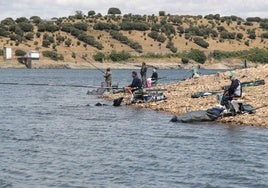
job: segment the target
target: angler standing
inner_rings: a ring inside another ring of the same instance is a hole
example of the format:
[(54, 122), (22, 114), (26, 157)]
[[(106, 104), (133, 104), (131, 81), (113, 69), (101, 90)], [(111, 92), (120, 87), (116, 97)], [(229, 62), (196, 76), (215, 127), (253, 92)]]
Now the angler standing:
[(146, 87), (147, 77), (146, 79), (147, 67), (145, 62), (143, 62), (142, 65), (140, 72), (141, 76), (142, 83), (143, 87)]
[(110, 68), (107, 68), (105, 73), (104, 76), (106, 84), (107, 90), (109, 93), (111, 88), (112, 82), (112, 74)]

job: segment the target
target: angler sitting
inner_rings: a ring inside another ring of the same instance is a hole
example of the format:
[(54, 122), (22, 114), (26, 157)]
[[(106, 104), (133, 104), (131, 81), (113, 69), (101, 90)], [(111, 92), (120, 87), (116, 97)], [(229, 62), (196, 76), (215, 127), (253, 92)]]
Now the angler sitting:
[(141, 90), (142, 92), (142, 84), (141, 79), (137, 76), (137, 72), (135, 71), (133, 71), (132, 74), (133, 79), (131, 84), (123, 89), (127, 90), (126, 91), (132, 95), (132, 100), (134, 97), (133, 92), (136, 91)]
[(236, 74), (232, 72), (230, 72), (229, 77), (231, 81), (231, 85), (230, 86), (225, 92), (221, 101), (221, 105), (223, 105), (226, 107), (227, 111), (229, 111), (233, 110), (234, 115), (240, 111), (238, 101), (237, 103), (237, 99), (241, 98), (242, 94), (242, 89), (241, 82), (236, 78)]
[(158, 80), (158, 74), (156, 70), (157, 69), (153, 69), (153, 72), (151, 78), (153, 86), (154, 85), (156, 85)]

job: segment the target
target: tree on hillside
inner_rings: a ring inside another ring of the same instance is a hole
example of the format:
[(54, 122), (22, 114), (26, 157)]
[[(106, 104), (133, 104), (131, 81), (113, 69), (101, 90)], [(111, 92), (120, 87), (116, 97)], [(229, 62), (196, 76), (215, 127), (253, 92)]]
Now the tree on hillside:
[(78, 19), (83, 19), (84, 18), (84, 14), (81, 10), (77, 10), (76, 12), (75, 10), (75, 18)]
[(18, 18), (14, 21), (16, 21), (16, 23), (29, 22), (29, 20), (25, 17), (22, 17)]
[(33, 25), (29, 23), (22, 22), (17, 25), (25, 32), (28, 32), (33, 31)]
[(7, 18), (1, 21), (1, 25), (11, 25), (15, 24), (15, 22), (12, 18), (8, 17), (10, 18)]
[(165, 11), (159, 11), (159, 16), (165, 16)]
[(83, 31), (87, 31), (88, 25), (88, 24), (82, 22), (78, 22), (73, 25), (76, 29), (78, 29)]
[(119, 8), (115, 8), (113, 7), (108, 9), (108, 14), (112, 15), (119, 14), (120, 16), (121, 12)]
[(8, 28), (1, 26), (0, 27), (0, 36), (7, 37), (9, 37), (7, 36), (11, 33), (8, 31)]
[(193, 40), (195, 41), (193, 42), (200, 46), (204, 48), (205, 48), (209, 47), (209, 43), (204, 40), (204, 39), (199, 37), (195, 37)]
[(65, 41), (65, 45), (68, 47), (70, 47), (70, 46), (72, 43), (71, 39), (69, 39)]
[(205, 62), (207, 58), (204, 52), (197, 49), (191, 49), (191, 51), (187, 54), (187, 58), (191, 59), (197, 62), (202, 64), (205, 63)]
[(88, 13), (88, 17), (94, 16), (96, 14), (94, 10), (90, 10)]
[(58, 26), (53, 24), (54, 23), (48, 22), (41, 22), (37, 25), (38, 27), (38, 32), (46, 32), (44, 31), (52, 32), (52, 33), (59, 30), (59, 27)]
[(259, 17), (247, 17), (246, 20), (248, 22), (260, 22), (261, 20), (261, 18)]
[(39, 16), (32, 16), (31, 18), (30, 16), (30, 21), (31, 21), (37, 25), (38, 24), (43, 21), (42, 20)]

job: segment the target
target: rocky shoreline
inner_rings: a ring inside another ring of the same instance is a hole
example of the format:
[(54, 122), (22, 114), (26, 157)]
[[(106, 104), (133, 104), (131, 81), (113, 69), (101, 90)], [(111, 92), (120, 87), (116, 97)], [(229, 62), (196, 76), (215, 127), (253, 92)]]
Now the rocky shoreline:
[[(191, 98), (191, 94), (202, 91), (222, 91), (222, 86), (229, 85), (230, 81), (228, 78), (229, 71), (222, 73), (218, 73), (214, 75), (205, 75), (198, 78), (186, 79), (188, 80), (163, 85), (159, 85), (153, 89), (166, 89), (165, 95), (167, 99), (162, 101), (154, 102), (131, 104), (132, 107), (139, 108), (151, 109), (156, 111), (160, 111), (175, 115), (179, 115), (188, 112), (198, 110), (205, 110), (209, 108), (214, 107), (219, 103), (215, 94), (214, 95), (198, 98)], [(216, 121), (223, 123), (237, 125), (247, 125), (264, 127), (268, 128), (268, 86), (266, 85), (247, 87), (243, 89), (243, 98), (244, 102), (253, 106), (256, 110), (256, 114), (244, 114), (228, 117), (221, 117)], [(268, 65), (261, 65), (257, 67), (237, 70), (233, 71), (237, 74), (240, 81), (244, 82), (260, 80), (264, 80), (268, 84)], [(129, 94), (120, 93), (118, 94), (112, 94), (104, 95), (103, 98), (111, 100), (121, 97), (125, 97), (124, 101), (128, 104), (130, 104)]]

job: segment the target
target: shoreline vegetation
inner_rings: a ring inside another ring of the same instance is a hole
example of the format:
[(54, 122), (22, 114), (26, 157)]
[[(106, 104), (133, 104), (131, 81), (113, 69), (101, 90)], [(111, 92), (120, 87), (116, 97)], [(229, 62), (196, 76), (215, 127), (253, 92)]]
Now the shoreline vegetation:
[[(166, 89), (165, 93), (164, 93), (167, 99), (162, 101), (143, 103), (131, 104), (131, 107), (149, 109), (167, 113), (173, 115), (180, 115), (187, 112), (199, 110), (205, 110), (214, 107), (219, 103), (214, 95), (198, 98), (191, 98), (191, 94), (203, 91), (222, 91), (221, 87), (231, 84), (228, 78), (229, 71), (223, 73), (219, 73), (212, 75), (205, 75), (198, 78), (193, 78), (168, 84), (158, 85), (152, 89)], [(258, 126), (268, 128), (268, 88), (267, 84), (259, 86), (251, 86), (243, 89), (243, 101), (248, 104), (252, 105), (256, 110), (256, 114), (244, 114), (228, 117), (222, 117), (217, 120), (217, 122), (235, 125), (241, 125)], [(238, 76), (241, 82), (244, 82), (260, 80), (265, 80), (265, 83), (268, 83), (268, 65), (260, 65), (260, 66), (244, 69), (238, 69), (234, 71)], [(113, 100), (120, 97), (124, 97), (125, 104), (130, 104), (130, 98), (128, 93), (119, 93), (117, 94), (107, 94), (101, 97), (108, 100)]]

